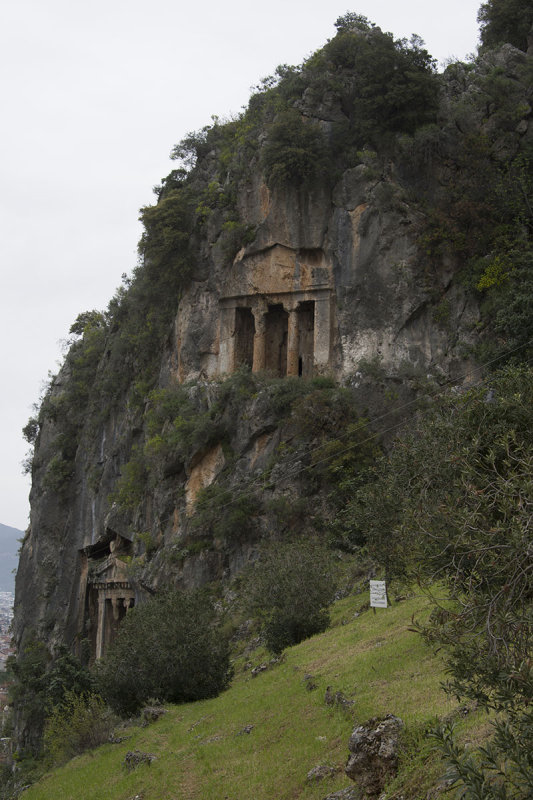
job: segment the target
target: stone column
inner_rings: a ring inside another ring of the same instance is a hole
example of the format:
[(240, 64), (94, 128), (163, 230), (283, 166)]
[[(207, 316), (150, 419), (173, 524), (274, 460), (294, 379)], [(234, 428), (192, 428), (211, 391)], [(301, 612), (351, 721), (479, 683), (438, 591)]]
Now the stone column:
[(218, 374), (229, 374), (234, 371), (235, 367), (234, 358), (235, 336), (235, 307), (221, 307), (220, 312), (218, 339), (219, 344), (218, 349)]
[(265, 315), (262, 309), (256, 310), (255, 308), (253, 311), (254, 316), (255, 330), (253, 346), (253, 361), (252, 372), (258, 372), (265, 369), (266, 330)]
[(100, 659), (103, 655), (104, 645), (105, 612), (105, 603), (106, 601), (105, 592), (101, 588), (98, 593), (98, 618), (97, 625), (96, 648), (96, 652), (95, 656), (96, 660)]
[(318, 374), (325, 372), (329, 368), (330, 356), (331, 324), (331, 304), (329, 292), (321, 296), (316, 298), (315, 306), (314, 329), (314, 364)]
[(298, 376), (299, 372), (298, 366), (299, 352), (299, 342), (298, 319), (298, 315), (296, 309), (290, 309), (288, 319), (287, 352), (287, 376)]
[(115, 597), (117, 596), (112, 596), (111, 600), (113, 612), (113, 617), (115, 621), (118, 621), (119, 617), (119, 604), (123, 602), (123, 598)]

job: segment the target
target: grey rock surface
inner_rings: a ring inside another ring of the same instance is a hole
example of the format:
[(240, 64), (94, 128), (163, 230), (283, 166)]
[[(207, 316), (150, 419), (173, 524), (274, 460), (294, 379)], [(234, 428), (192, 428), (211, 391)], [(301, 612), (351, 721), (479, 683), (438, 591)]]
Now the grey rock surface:
[(377, 798), (383, 790), (385, 783), (393, 777), (397, 771), (400, 736), (405, 724), (399, 717), (390, 714), (383, 718), (373, 718), (363, 725), (357, 726), (352, 733), (349, 742), (348, 747), (351, 754), (345, 768), (345, 772), (357, 785), (366, 798)]

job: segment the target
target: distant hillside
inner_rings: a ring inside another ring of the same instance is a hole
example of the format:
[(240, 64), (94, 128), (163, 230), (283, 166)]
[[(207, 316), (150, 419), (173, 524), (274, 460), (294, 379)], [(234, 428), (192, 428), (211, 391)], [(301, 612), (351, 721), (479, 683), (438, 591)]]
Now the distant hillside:
[(9, 591), (14, 592), (15, 582), (15, 576), (13, 571), (16, 569), (18, 562), (18, 551), (20, 544), (19, 540), (23, 537), (24, 532), (20, 530), (0, 523), (0, 591)]

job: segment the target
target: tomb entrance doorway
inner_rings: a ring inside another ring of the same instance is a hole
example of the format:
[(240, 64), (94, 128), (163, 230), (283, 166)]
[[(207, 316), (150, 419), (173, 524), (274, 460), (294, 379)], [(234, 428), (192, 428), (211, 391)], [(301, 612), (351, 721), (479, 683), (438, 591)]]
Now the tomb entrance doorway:
[(253, 358), (255, 327), (254, 317), (251, 309), (246, 307), (237, 307), (235, 310), (235, 346), (234, 355), (235, 367), (246, 366), (251, 369), (253, 365)]

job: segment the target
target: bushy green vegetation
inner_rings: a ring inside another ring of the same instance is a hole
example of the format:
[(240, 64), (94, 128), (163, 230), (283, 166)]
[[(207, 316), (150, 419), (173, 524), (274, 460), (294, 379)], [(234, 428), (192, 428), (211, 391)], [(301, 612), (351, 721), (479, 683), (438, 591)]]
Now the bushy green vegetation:
[(227, 687), (231, 673), (230, 669), (228, 642), (216, 618), (212, 602), (203, 593), (185, 594), (174, 591), (154, 597), (130, 611), (121, 625), (117, 639), (98, 665), (98, 686), (104, 698), (118, 714), (134, 714), (150, 697), (165, 702), (182, 703), (214, 696)]
[(43, 742), (46, 760), (49, 766), (64, 763), (73, 757), (107, 742), (119, 720), (110, 710), (102, 698), (94, 693), (77, 693), (72, 690), (68, 690), (59, 704), (55, 706), (46, 721)]
[(261, 509), (261, 504), (257, 496), (251, 491), (246, 491), (244, 486), (236, 491), (217, 484), (213, 484), (199, 491), (195, 504), (194, 514), (191, 520), (191, 532), (194, 537), (207, 536), (208, 541), (219, 538), (228, 541), (236, 540), (243, 541), (252, 536), (257, 525), (256, 517)]
[(480, 22), (480, 35), (482, 46), (486, 48), (492, 47), (505, 43), (509, 43), (526, 52), (528, 45), (528, 36), (533, 25), (533, 9), (529, 0), (489, 0), (481, 5), (478, 14), (478, 22)]
[[(400, 161), (408, 184), (416, 188), (417, 196), (425, 220), (419, 241), (424, 257), (436, 264), (443, 257), (451, 257), (459, 265), (462, 281), (480, 302), (482, 314), (478, 354), (485, 362), (521, 347), (520, 357), (527, 358), (532, 337), (531, 316), (527, 310), (531, 303), (531, 279), (533, 219), (533, 153), (529, 140), (516, 133), (528, 112), (533, 71), (531, 60), (524, 57), (508, 72), (500, 65), (489, 60), (480, 68), (474, 64), (451, 64), (442, 77), (448, 97), (442, 127), (432, 126), (418, 130), (413, 137), (402, 139), (403, 157)], [(471, 85), (475, 101), (466, 102), (464, 94), (454, 91), (457, 84)], [(439, 175), (439, 186), (435, 186), (435, 175)]]
[(375, 481), (370, 481), (355, 495), (346, 512), (355, 530), (364, 531), (368, 546), (390, 577), (399, 574), (430, 584), (441, 579), (446, 590), (440, 602), (435, 594), (435, 608), (429, 623), (420, 626), (420, 632), (431, 643), (445, 646), (449, 675), (448, 690), (455, 695), (469, 698), (503, 715), (496, 727), (492, 749), (483, 752), (475, 771), (471, 757), (460, 758), (447, 734), (443, 739), (448, 755), (453, 755), (456, 775), (466, 783), (468, 797), (526, 798), (533, 784), (533, 752), (531, 748), (533, 681), (531, 650), (533, 639), (533, 555), (531, 548), (533, 449), (531, 418), (533, 410), (533, 372), (529, 366), (509, 367), (493, 375), (483, 386), (442, 400), (432, 412), (426, 412), (415, 429), (398, 441), (389, 456), (382, 458), (374, 469)]
[(82, 312), (71, 326), (69, 346), (61, 376), (51, 376), (40, 406), (23, 429), (23, 435), (32, 448), (25, 461), (25, 469), (29, 472), (33, 467), (33, 449), (38, 443), (40, 430), (45, 419), (52, 422), (57, 433), (53, 444), (54, 453), (50, 457), (43, 483), (43, 487), (58, 493), (65, 492), (74, 469), (74, 461), (82, 429), (86, 419), (85, 412), (96, 382), (98, 368), (104, 351), (108, 331), (106, 315), (96, 311)]
[(275, 654), (280, 654), (284, 649), (326, 629), (330, 621), (328, 607), (332, 602), (336, 586), (332, 553), (317, 541), (308, 536), (286, 542), (274, 541), (262, 549), (261, 555), (248, 574), (244, 591), (245, 601), (249, 610), (261, 620), (263, 636), (268, 649)]
[[(434, 70), (434, 62), (417, 35), (408, 40), (394, 40), (391, 33), (384, 33), (361, 15), (347, 14), (336, 21), (337, 35), (298, 67), (281, 66), (259, 86), (242, 118), (235, 123), (240, 136), (246, 140), (257, 135), (259, 129), (266, 126), (268, 135), (260, 157), (267, 181), (271, 185), (314, 187), (318, 182), (329, 185), (341, 169), (361, 162), (358, 153), (364, 146), (379, 147), (381, 151), (393, 149), (397, 133), (410, 133), (434, 120), (438, 101), (438, 84)], [(312, 120), (313, 110), (324, 102), (337, 110), (335, 121), (329, 124), (329, 135)]]
[(330, 157), (325, 136), (316, 123), (305, 120), (296, 109), (291, 108), (286, 111), (279, 113), (270, 127), (269, 134), (261, 155), (261, 161), (267, 183), (271, 186), (299, 186), (311, 187), (320, 181), (328, 181), (328, 173), (331, 168)]
[[(376, 443), (368, 433), (365, 419), (359, 419), (353, 392), (336, 386), (332, 379), (319, 377), (307, 380), (293, 378), (273, 379), (242, 369), (220, 382), (194, 382), (154, 391), (150, 394), (145, 414), (147, 437), (143, 446), (138, 446), (125, 466), (112, 499), (125, 509), (135, 509), (141, 501), (145, 490), (157, 486), (162, 479), (182, 473), (193, 457), (206, 451), (216, 444), (222, 444), (228, 465), (216, 485), (200, 492), (191, 525), (193, 531), (204, 533), (208, 528), (213, 536), (240, 536), (248, 529), (260, 505), (253, 487), (247, 487), (244, 482), (237, 488), (231, 486), (231, 466), (235, 455), (230, 446), (239, 424), (251, 411), (251, 406), (260, 400), (263, 412), (268, 412), (276, 424), (287, 427), (295, 445), (300, 444), (308, 468), (304, 474), (311, 494), (327, 486), (335, 503), (344, 502), (343, 487), (351, 492), (351, 481), (362, 475), (364, 467), (373, 460)], [(268, 483), (268, 473), (274, 467), (272, 462), (262, 481)], [(281, 447), (279, 457), (285, 457)]]
[(337, 23), (338, 33), (323, 49), (312, 56), (308, 65), (311, 75), (311, 90), (318, 91), (330, 90), (336, 93), (348, 122), (341, 125), (337, 135), (342, 146), (360, 149), (365, 145), (381, 149), (390, 149), (396, 133), (409, 133), (434, 120), (438, 98), (438, 85), (434, 71), (434, 60), (424, 48), (421, 39), (414, 34), (410, 40), (394, 40), (392, 34), (383, 32), (369, 23), (362, 26), (360, 22), (340, 19)]
[(28, 640), (18, 658), (10, 657), (7, 663), (10, 685), (11, 700), (16, 704), (20, 734), (20, 750), (22, 756), (35, 756), (40, 752), (42, 732), (47, 718), (62, 704), (67, 692), (78, 695), (92, 691), (93, 681), (91, 674), (70, 652), (67, 647), (62, 646), (53, 658), (43, 641), (33, 638)]

